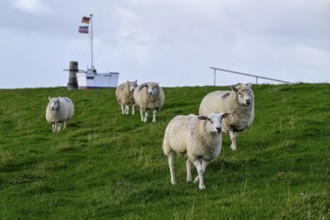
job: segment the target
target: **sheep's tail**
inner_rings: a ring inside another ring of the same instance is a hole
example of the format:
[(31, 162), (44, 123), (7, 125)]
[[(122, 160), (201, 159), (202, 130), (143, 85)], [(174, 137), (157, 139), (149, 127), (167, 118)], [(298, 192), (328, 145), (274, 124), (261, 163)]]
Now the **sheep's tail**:
[(172, 150), (168, 144), (163, 143), (163, 151), (166, 156), (169, 156), (172, 151)]
[(172, 151), (172, 150), (168, 142), (167, 131), (165, 131), (165, 133), (162, 147), (163, 149), (164, 154), (167, 156), (169, 156)]

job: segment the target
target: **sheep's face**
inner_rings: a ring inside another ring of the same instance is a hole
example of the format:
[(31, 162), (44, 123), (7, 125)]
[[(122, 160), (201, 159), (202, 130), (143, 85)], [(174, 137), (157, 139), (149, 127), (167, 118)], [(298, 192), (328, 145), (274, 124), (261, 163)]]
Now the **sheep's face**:
[(242, 84), (235, 86), (237, 87), (232, 87), (233, 91), (235, 91), (237, 95), (238, 104), (239, 103), (246, 106), (250, 105), (253, 101), (253, 92), (251, 88), (251, 83), (249, 84)]
[(148, 90), (147, 91), (150, 96), (154, 96), (158, 94), (158, 84), (149, 84), (148, 86)]
[(132, 94), (133, 93), (135, 88), (138, 86), (137, 83), (137, 81), (127, 81), (129, 90)]
[(49, 99), (49, 105), (52, 110), (56, 110), (59, 106), (59, 98), (51, 98), (53, 99)]
[(201, 120), (206, 120), (205, 127), (205, 128), (208, 133), (219, 134), (222, 132), (222, 119), (227, 117), (228, 115), (229, 117), (229, 113), (222, 113), (216, 114), (212, 113), (208, 115), (199, 116), (198, 118)]

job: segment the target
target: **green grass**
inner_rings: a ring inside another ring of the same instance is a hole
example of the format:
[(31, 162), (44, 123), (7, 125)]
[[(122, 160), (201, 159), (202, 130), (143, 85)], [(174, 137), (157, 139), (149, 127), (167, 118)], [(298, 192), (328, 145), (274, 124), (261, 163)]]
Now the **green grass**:
[[(200, 191), (197, 185), (185, 182), (185, 164), (183, 158), (177, 157), (175, 163), (177, 185), (172, 187), (166, 158), (163, 154), (161, 147), (165, 128), (170, 119), (179, 114), (197, 113), (200, 102), (204, 95), (220, 88), (214, 87), (194, 87), (164, 88), (166, 98), (164, 107), (158, 114), (157, 123), (141, 123), (139, 115), (121, 115), (120, 106), (116, 103), (113, 89), (78, 91), (69, 91), (65, 88), (51, 88), (0, 90), (0, 136), (0, 219), (210, 219), (330, 219), (329, 193), (330, 135), (330, 84), (296, 84), (294, 85), (254, 85), (255, 101), (255, 118), (251, 128), (239, 135), (238, 142), (238, 149), (235, 153), (229, 149), (230, 141), (228, 136), (223, 136), (223, 150), (220, 156), (208, 166), (205, 176), (206, 190)], [(75, 114), (67, 129), (56, 133), (51, 133), (51, 126), (46, 121), (44, 116), (48, 96), (69, 96), (75, 104)]]

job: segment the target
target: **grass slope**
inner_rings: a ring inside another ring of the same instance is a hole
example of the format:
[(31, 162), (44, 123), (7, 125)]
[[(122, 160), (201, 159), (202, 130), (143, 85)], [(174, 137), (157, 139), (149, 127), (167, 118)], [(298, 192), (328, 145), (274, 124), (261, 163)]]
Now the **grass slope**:
[[(69, 91), (65, 88), (52, 88), (0, 90), (0, 136), (0, 219), (111, 219), (115, 218), (130, 219), (304, 219), (328, 219), (330, 214), (329, 193), (330, 99), (330, 86), (326, 84), (298, 84), (294, 85), (254, 85), (255, 101), (255, 119), (251, 128), (240, 135), (238, 141), (238, 151), (233, 152), (229, 149), (230, 141), (228, 136), (223, 136), (223, 150), (219, 158), (208, 165), (205, 177), (206, 190), (200, 192), (196, 184), (185, 183), (185, 164), (183, 158), (178, 157), (175, 162), (177, 185), (171, 186), (167, 160), (161, 148), (164, 129), (171, 118), (179, 114), (197, 113), (200, 101), (204, 95), (220, 88), (216, 87), (195, 87), (165, 88), (165, 105), (158, 115), (157, 123), (141, 123), (139, 115), (121, 115), (119, 106), (116, 102), (113, 89), (81, 91)], [(69, 96), (75, 104), (75, 114), (67, 129), (55, 134), (51, 132), (51, 125), (47, 124), (44, 116), (48, 96)]]

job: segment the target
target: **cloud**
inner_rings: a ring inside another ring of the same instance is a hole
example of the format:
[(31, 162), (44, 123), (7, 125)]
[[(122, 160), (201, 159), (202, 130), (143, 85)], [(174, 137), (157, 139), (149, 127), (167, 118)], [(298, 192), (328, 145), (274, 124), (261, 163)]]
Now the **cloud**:
[(32, 14), (50, 14), (51, 12), (51, 10), (40, 2), (40, 0), (14, 0), (13, 3), (14, 7), (24, 12)]
[[(4, 73), (11, 71), (12, 78), (5, 82), (0, 81), (0, 87), (28, 86), (32, 83), (27, 80), (15, 80), (22, 78), (27, 69), (33, 69), (32, 64), (38, 66), (33, 75), (40, 79), (37, 86), (67, 85), (67, 74), (61, 71), (67, 67), (70, 60), (78, 60), (80, 68), (84, 69), (90, 62), (81, 59), (83, 52), (88, 53), (88, 36), (79, 34), (77, 30), (82, 17), (91, 13), (95, 16), (93, 22), (95, 54), (94, 64), (100, 72), (104, 71), (104, 63), (111, 68), (106, 71), (120, 71), (120, 81), (132, 80), (161, 82), (162, 86), (193, 85), (206, 85), (213, 84), (213, 71), (208, 68), (211, 66), (291, 81), (318, 82), (329, 82), (330, 32), (328, 25), (330, 18), (330, 0), (280, 0), (276, 1), (266, 0), (234, 0), (230, 1), (220, 0), (169, 0), (165, 1), (143, 0), (109, 1), (105, 0), (91, 1), (72, 0), (69, 5), (66, 0), (5, 0), (6, 4), (1, 4), (0, 13), (9, 19), (0, 19), (0, 33), (3, 39), (0, 43), (3, 52), (0, 61)], [(220, 86), (255, 80), (236, 78), (234, 74), (220, 73), (217, 82)], [(18, 60), (20, 64), (13, 72), (12, 64)], [(38, 51), (34, 48), (45, 48)], [(44, 77), (46, 71), (49, 75)]]

